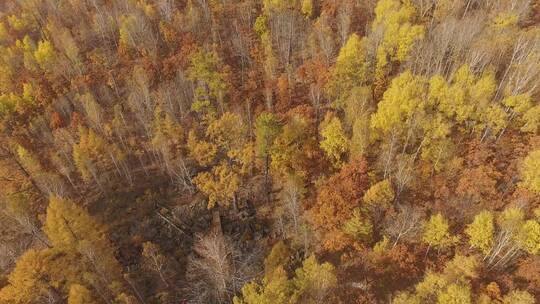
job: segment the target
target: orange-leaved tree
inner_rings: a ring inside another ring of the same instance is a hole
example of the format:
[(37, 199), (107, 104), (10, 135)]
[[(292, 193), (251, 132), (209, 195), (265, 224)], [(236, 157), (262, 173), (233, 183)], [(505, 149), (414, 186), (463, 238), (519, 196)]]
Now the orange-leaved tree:
[(352, 217), (355, 209), (360, 207), (363, 195), (368, 186), (367, 164), (363, 158), (358, 158), (343, 166), (339, 172), (329, 178), (320, 188), (318, 192), (316, 201), (310, 211), (312, 223), (316, 231), (321, 234), (324, 249), (339, 250), (344, 248), (351, 240), (343, 230), (344, 226)]

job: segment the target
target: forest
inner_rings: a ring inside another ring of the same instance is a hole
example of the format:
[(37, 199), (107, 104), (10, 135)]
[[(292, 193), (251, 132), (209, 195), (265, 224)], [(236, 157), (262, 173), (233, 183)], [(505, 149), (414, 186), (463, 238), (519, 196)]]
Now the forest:
[(540, 304), (540, 0), (1, 0), (0, 9), (0, 304)]

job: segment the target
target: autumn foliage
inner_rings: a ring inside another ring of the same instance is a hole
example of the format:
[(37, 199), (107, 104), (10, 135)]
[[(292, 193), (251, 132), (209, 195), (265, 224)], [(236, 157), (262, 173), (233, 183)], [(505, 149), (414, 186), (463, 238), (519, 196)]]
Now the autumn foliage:
[(217, 1), (189, 0), (0, 0), (0, 304), (17, 304), (318, 304), (323, 303), (350, 304), (531, 304), (540, 302), (540, 5), (538, 1), (520, 0), (478, 1), (466, 0), (262, 0)]

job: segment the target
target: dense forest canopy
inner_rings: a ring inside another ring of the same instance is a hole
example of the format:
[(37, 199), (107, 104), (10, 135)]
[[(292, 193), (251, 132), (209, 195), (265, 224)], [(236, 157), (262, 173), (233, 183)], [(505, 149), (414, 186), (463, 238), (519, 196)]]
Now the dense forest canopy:
[(319, 303), (464, 304), (540, 304), (540, 2), (536, 0), (8, 0), (0, 2), (0, 304), (66, 303), (71, 304), (315, 304)]

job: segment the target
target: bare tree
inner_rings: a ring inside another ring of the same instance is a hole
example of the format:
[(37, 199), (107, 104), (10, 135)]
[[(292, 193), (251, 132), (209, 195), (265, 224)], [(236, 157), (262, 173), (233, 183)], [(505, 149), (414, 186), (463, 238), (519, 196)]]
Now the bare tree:
[(142, 66), (136, 66), (133, 70), (133, 75), (130, 84), (130, 92), (128, 98), (128, 104), (132, 112), (140, 123), (145, 133), (144, 133), (149, 139), (151, 136), (151, 128), (155, 106), (155, 99), (152, 97), (150, 89), (150, 80), (146, 72)]
[(511, 95), (525, 94), (529, 94), (532, 96), (538, 92), (539, 79), (540, 75), (540, 37), (536, 36), (530, 37), (526, 35), (521, 35), (513, 46), (512, 53), (510, 60), (500, 82), (497, 92), (497, 97), (502, 94), (503, 89)]
[(353, 6), (351, 2), (347, 2), (338, 7), (338, 14), (336, 18), (337, 26), (340, 39), (340, 45), (343, 46), (347, 41), (349, 37), (349, 34), (351, 30), (351, 16), (353, 16)]
[(12, 269), (20, 256), (33, 245), (35, 237), (26, 232), (32, 232), (34, 224), (30, 227), (23, 222), (24, 226), (19, 225), (21, 219), (14, 218), (12, 214), (4, 210), (0, 214), (0, 229), (1, 233), (0, 242), (0, 273), (5, 274), (9, 273)]
[(397, 208), (397, 214), (388, 219), (385, 225), (385, 232), (390, 236), (393, 241), (393, 247), (397, 245), (400, 240), (413, 239), (421, 229), (421, 221), (423, 216), (423, 212), (419, 208), (409, 205), (399, 205)]
[(104, 46), (108, 46), (113, 45), (117, 47), (118, 25), (114, 16), (111, 11), (107, 10), (103, 5), (100, 0), (89, 0), (91, 4), (95, 11), (94, 15), (92, 17), (91, 25), (96, 33), (98, 33), (101, 40), (101, 42)]
[(160, 13), (164, 20), (169, 21), (172, 19), (173, 15), (174, 5), (174, 1), (172, 0), (157, 0), (156, 3)]
[[(503, 270), (514, 262), (525, 253), (518, 240), (519, 239), (518, 235), (522, 233), (521, 229), (524, 219), (522, 218), (512, 218), (499, 221), (499, 223), (492, 247), (489, 252), (485, 255), (483, 260), (489, 269), (494, 270)], [(521, 209), (527, 204), (524, 200), (518, 203), (517, 209)]]
[(103, 132), (103, 109), (99, 103), (95, 99), (93, 95), (89, 92), (78, 96), (78, 98), (84, 109), (87, 118), (93, 129)]
[(157, 273), (164, 284), (168, 287), (169, 285), (166, 276), (165, 272), (167, 268), (167, 258), (161, 253), (159, 248), (154, 244), (150, 242), (145, 242), (143, 245), (143, 257), (145, 258), (145, 262), (146, 266)]
[(121, 23), (120, 28), (124, 36), (121, 35), (121, 38), (125, 38), (125, 42), (130, 49), (137, 50), (153, 57), (157, 56), (158, 44), (158, 38), (152, 27), (151, 23), (143, 13), (137, 10), (131, 10), (130, 13), (121, 17)]
[(481, 15), (475, 15), (461, 20), (449, 18), (440, 23), (431, 25), (427, 29), (426, 37), (418, 43), (417, 47), (412, 49), (410, 59), (407, 64), (415, 73), (429, 76), (437, 74), (442, 75), (447, 78), (451, 76), (464, 62), (467, 55), (473, 65), (479, 65), (479, 59), (483, 59), (478, 52), (470, 55), (470, 50), (477, 40), (483, 29), (485, 20), (485, 16)]
[(239, 291), (244, 284), (254, 277), (255, 273), (254, 268), (259, 258), (259, 254), (257, 250), (247, 254), (241, 253), (237, 246), (235, 246), (229, 238), (225, 236), (217, 229), (214, 229), (204, 236), (197, 236), (194, 247), (194, 254), (190, 257), (186, 275), (190, 284), (189, 289), (190, 299), (190, 303), (230, 303), (235, 293)]
[(322, 14), (317, 20), (315, 24), (313, 29), (313, 33), (318, 43), (320, 49), (324, 55), (326, 60), (327, 64), (330, 64), (336, 52), (337, 48), (334, 35), (329, 23), (329, 18), (326, 14)]

